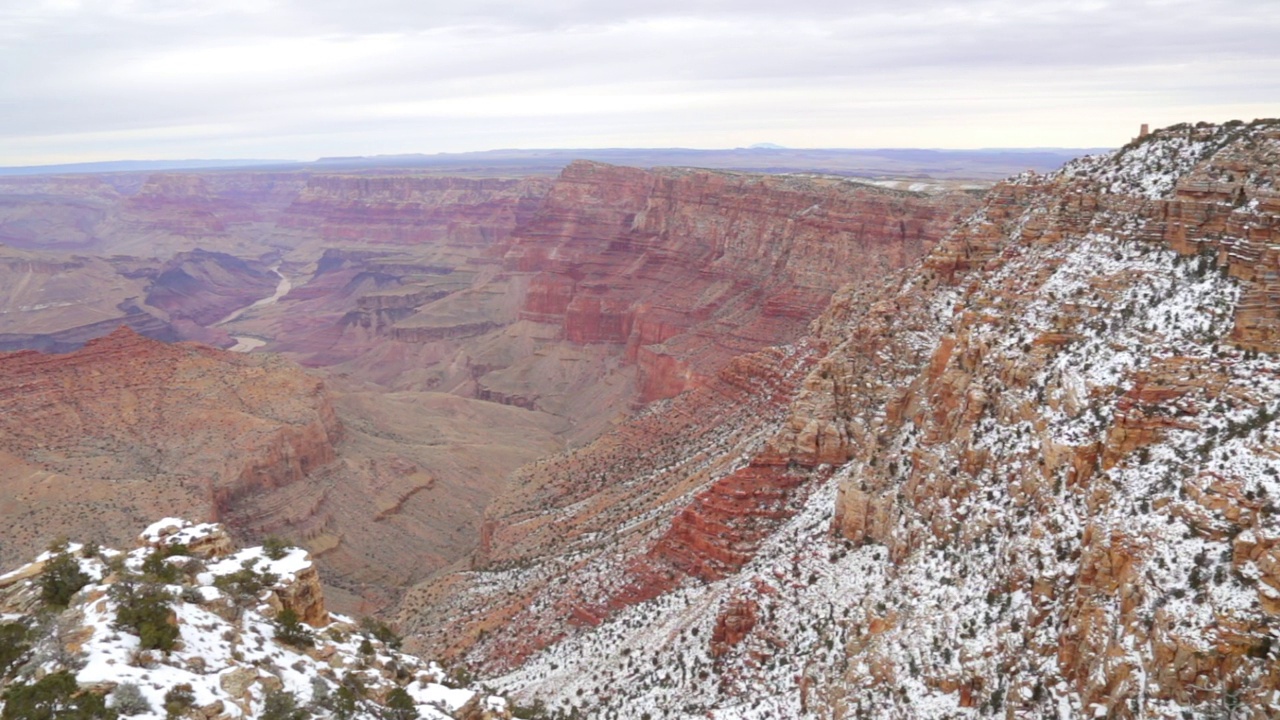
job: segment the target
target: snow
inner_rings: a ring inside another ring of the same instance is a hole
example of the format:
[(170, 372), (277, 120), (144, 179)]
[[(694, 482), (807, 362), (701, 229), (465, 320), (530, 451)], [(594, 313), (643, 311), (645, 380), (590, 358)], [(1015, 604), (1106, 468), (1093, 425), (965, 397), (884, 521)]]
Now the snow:
[(164, 518), (150, 525), (140, 533), (140, 538), (145, 542), (153, 544), (163, 542), (168, 545), (191, 544), (216, 532), (219, 526), (214, 523), (203, 523), (197, 524), (181, 518)]
[[(395, 683), (390, 678), (400, 673), (423, 718), (443, 720), (477, 695), (477, 690), (440, 685), (444, 674), (439, 666), (399, 652), (370, 637), (375, 654), (362, 657), (359, 650), (365, 639), (352, 619), (334, 614), (328, 626), (311, 630), (321, 652), (308, 652), (277, 641), (269, 603), (250, 602), (237, 608), (226, 594), (212, 585), (218, 578), (248, 567), (258, 573), (269, 572), (279, 577), (276, 587), (284, 587), (312, 564), (301, 548), (286, 548), (280, 558), (272, 561), (261, 548), (246, 548), (224, 558), (208, 560), (206, 571), (198, 574), (193, 584), (165, 586), (181, 637), (173, 651), (141, 650), (141, 640), (127, 628), (116, 626), (116, 605), (107, 583), (113, 582), (103, 559), (122, 554), (104, 549), (97, 558), (80, 558), (80, 564), (95, 581), (76, 595), (77, 604), (61, 615), (66, 620), (74, 619), (85, 631), (72, 666), (81, 685), (130, 683), (136, 685), (152, 711), (132, 716), (141, 720), (162, 720), (165, 693), (180, 684), (191, 685), (197, 707), (221, 703), (221, 712), (232, 718), (256, 718), (266, 697), (264, 683), (277, 683), (304, 705), (312, 700), (318, 683), (331, 694), (343, 683), (358, 676), (372, 696), (383, 696)], [(174, 545), (224, 531), (215, 524), (195, 524), (171, 518), (151, 524), (141, 535), (144, 542)], [(233, 698), (224, 687), (234, 672), (261, 679), (250, 684), (246, 696)], [(46, 672), (62, 668), (60, 654), (38, 650), (35, 657)], [(126, 565), (137, 572), (153, 549), (145, 547), (128, 553)], [(359, 720), (377, 720), (381, 714), (376, 704), (365, 703), (355, 717)], [(502, 698), (484, 697), (486, 707), (505, 707)], [(21, 615), (5, 614), (5, 621), (20, 619)], [(71, 544), (67, 551), (79, 552), (82, 546)], [(187, 561), (179, 556), (167, 560), (179, 563)], [(39, 646), (52, 648), (47, 639)]]

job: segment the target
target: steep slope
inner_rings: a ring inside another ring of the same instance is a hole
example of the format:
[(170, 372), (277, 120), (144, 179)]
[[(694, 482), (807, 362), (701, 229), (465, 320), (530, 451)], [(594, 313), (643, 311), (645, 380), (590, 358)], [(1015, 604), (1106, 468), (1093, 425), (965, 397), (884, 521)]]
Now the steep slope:
[[(1050, 176), (1027, 175), (996, 188), (983, 207), (914, 268), (879, 289), (841, 293), (802, 344), (740, 360), (772, 409), (746, 421), (713, 410), (702, 427), (678, 398), (569, 457), (540, 464), (491, 514), (488, 541), (471, 565), (416, 589), (401, 608), (414, 645), (464, 655), (507, 688), (597, 717), (901, 717), (1274, 715), (1280, 581), (1274, 554), (1280, 469), (1275, 453), (1280, 403), (1274, 329), (1280, 313), (1273, 287), (1280, 198), (1276, 188), (1280, 122), (1170, 127), (1109, 156), (1080, 161)], [(460, 629), (451, 639), (431, 630), (446, 620)], [(653, 429), (649, 444), (630, 444), (646, 427)]]
[(511, 717), (504, 700), (455, 684), (439, 666), (396, 651), (399, 642), (387, 628), (328, 614), (315, 567), (304, 550), (277, 545), (236, 550), (221, 525), (189, 523), (170, 518), (150, 525), (138, 539), (139, 548), (126, 552), (81, 544), (63, 545), (0, 577), (0, 630), (6, 643), (0, 651), (0, 712), (6, 717), (53, 717), (50, 707), (66, 717), (75, 708), (98, 708), (92, 717), (199, 718), (206, 720), (299, 716), (300, 709), (362, 720), (390, 717), (485, 720)]
[(0, 355), (0, 498), (0, 512), (8, 529), (0, 560), (12, 562), (71, 529), (103, 542), (118, 541), (124, 529), (173, 509), (213, 520), (253, 493), (299, 481), (309, 472), (333, 461), (341, 428), (322, 384), (279, 358), (237, 355), (194, 345), (169, 345), (144, 338), (124, 328), (67, 355), (46, 355), (29, 351)]
[(261, 262), (247, 261), (224, 253), (197, 250), (177, 255), (164, 264), (148, 285), (145, 303), (163, 311), (174, 321), (186, 320), (201, 326), (214, 325), (235, 311), (265, 297), (269, 297), (277, 287), (279, 276)]

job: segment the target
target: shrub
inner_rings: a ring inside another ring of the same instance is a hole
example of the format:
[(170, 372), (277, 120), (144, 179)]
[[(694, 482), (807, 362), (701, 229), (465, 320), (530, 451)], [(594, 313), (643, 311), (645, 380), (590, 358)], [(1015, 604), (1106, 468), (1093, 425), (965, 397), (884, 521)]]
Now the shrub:
[(111, 594), (117, 605), (116, 628), (130, 630), (141, 639), (141, 650), (158, 649), (167, 652), (171, 651), (180, 634), (178, 627), (169, 622), (171, 597), (163, 587), (153, 584), (140, 584), (127, 580), (113, 584)]
[(112, 694), (112, 704), (115, 710), (126, 716), (138, 715), (151, 712), (152, 708), (138, 686), (133, 683), (121, 683)]
[(34, 684), (19, 684), (10, 686), (4, 693), (5, 705), (0, 720), (116, 720), (118, 714), (114, 709), (108, 708), (102, 695), (89, 692), (80, 692), (73, 673), (63, 670), (46, 676)]
[(193, 706), (195, 702), (194, 690), (190, 684), (183, 683), (176, 685), (166, 692), (164, 699), (164, 707), (167, 717), (171, 719), (179, 718), (185, 711)]
[(314, 637), (309, 628), (304, 625), (300, 620), (297, 613), (291, 608), (284, 608), (277, 616), (274, 622), (275, 632), (275, 638), (289, 645), (300, 648), (314, 647)]
[(418, 720), (420, 716), (413, 698), (401, 687), (396, 687), (388, 695), (383, 716), (387, 720)]
[(89, 583), (91, 578), (81, 570), (78, 561), (67, 553), (61, 553), (47, 561), (39, 580), (42, 601), (54, 607), (66, 607), (75, 593)]
[(396, 649), (400, 649), (402, 642), (402, 638), (386, 623), (375, 618), (366, 616), (361, 620), (360, 627), (367, 633), (387, 646)]
[(276, 536), (269, 536), (264, 540), (263, 547), (264, 553), (270, 560), (279, 560), (285, 557), (289, 550), (290, 546), (282, 539)]
[(28, 642), (30, 635), (30, 630), (27, 625), (21, 622), (8, 622), (0, 624), (0, 678), (7, 677), (12, 669), (15, 669), (30, 650)]
[(239, 603), (249, 603), (257, 600), (264, 589), (273, 585), (278, 581), (278, 577), (271, 573), (257, 573), (250, 567), (244, 567), (234, 573), (218, 576), (214, 581), (214, 585)]
[(265, 698), (262, 712), (259, 716), (259, 720), (304, 720), (309, 717), (309, 713), (304, 709), (298, 707), (296, 699), (290, 692), (283, 690), (276, 690), (268, 693)]
[(167, 562), (161, 552), (157, 551), (149, 555), (142, 564), (142, 571), (145, 577), (152, 581), (167, 584), (173, 584), (177, 582), (180, 576), (180, 570), (175, 566)]

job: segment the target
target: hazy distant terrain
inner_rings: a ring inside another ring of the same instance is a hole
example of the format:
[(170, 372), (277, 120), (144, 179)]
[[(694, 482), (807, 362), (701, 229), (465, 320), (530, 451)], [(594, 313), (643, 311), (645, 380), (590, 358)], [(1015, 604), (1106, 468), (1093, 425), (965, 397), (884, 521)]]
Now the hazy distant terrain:
[(253, 160), (126, 161), (28, 167), (0, 167), (0, 175), (122, 172), (152, 170), (240, 168), (301, 169), (347, 172), (392, 169), (400, 171), (469, 176), (507, 176), (554, 175), (576, 158), (636, 167), (682, 166), (770, 173), (810, 173), (875, 177), (996, 180), (1028, 170), (1050, 172), (1074, 157), (1100, 152), (1104, 149), (1060, 148), (959, 150), (903, 149), (793, 149), (770, 147), (713, 150), (628, 148), (497, 150), (479, 152), (338, 157), (322, 158), (313, 162)]

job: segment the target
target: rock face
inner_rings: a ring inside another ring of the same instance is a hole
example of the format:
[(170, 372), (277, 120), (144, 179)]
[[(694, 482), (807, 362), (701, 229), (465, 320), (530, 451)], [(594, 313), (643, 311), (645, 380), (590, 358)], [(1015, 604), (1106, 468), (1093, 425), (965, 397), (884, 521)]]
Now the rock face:
[[(506, 687), (597, 718), (681, 708), (679, 716), (862, 717), (1041, 716), (1172, 717), (1236, 712), (1275, 713), (1278, 587), (1274, 560), (1280, 468), (1274, 456), (1280, 411), (1269, 254), (1277, 239), (1276, 172), (1280, 122), (1166, 128), (1108, 156), (1079, 161), (1050, 176), (1025, 175), (994, 189), (981, 209), (944, 238), (921, 264), (875, 288), (852, 287), (838, 295), (802, 343), (738, 360), (707, 386), (656, 406), (580, 451), (530, 467), (490, 511), (484, 541), (470, 568), (435, 579), (407, 596), (401, 615), (417, 645), (467, 657)], [(446, 640), (430, 627), (454, 621), (460, 632)]]
[(8, 532), (3, 550), (7, 561), (73, 529), (103, 541), (117, 540), (121, 529), (141, 517), (178, 509), (214, 520), (256, 493), (292, 484), (335, 459), (334, 445), (343, 432), (321, 382), (276, 358), (234, 355), (198, 346), (168, 345), (144, 338), (123, 328), (68, 355), (45, 355), (30, 351), (0, 355), (0, 453), (4, 454), (3, 504)]
[(518, 231), (503, 261), (508, 273), (532, 273), (518, 318), (553, 325), (568, 343), (625, 345), (625, 359), (639, 367), (638, 403), (676, 395), (717, 371), (732, 356), (794, 339), (807, 322), (819, 314), (835, 289), (848, 282), (861, 283), (907, 265), (932, 247), (956, 214), (973, 206), (967, 195), (924, 197), (838, 179), (778, 177), (691, 170), (646, 171), (578, 161), (565, 169), (536, 218)]
[[(627, 407), (671, 397), (714, 377), (732, 357), (797, 338), (842, 283), (862, 282), (921, 257), (955, 217), (977, 201), (969, 194), (920, 195), (840, 179), (788, 178), (694, 170), (640, 170), (579, 161), (567, 167), (537, 204), (522, 202), (509, 229), (491, 231), (470, 247), (451, 239), (427, 255), (420, 249), (328, 251), (311, 279), (294, 292), (313, 306), (345, 307), (341, 334), (323, 328), (301, 340), (277, 345), (310, 365), (343, 362), (342, 370), (404, 388), (440, 390), (572, 417), (588, 440)], [(333, 196), (371, 197), (351, 211), (332, 199), (326, 210), (312, 209), (309, 217), (328, 216), (321, 231), (345, 238), (362, 212), (376, 227), (398, 207), (390, 198), (472, 197), (473, 186), (438, 183), (413, 192), (389, 181), (352, 178), (317, 185), (299, 212)], [(402, 220), (372, 234), (390, 243), (431, 236), (436, 210), (420, 212), (417, 226)], [(475, 203), (461, 218), (486, 211), (496, 200)]]
[(162, 313), (148, 311), (138, 302), (145, 289), (145, 279), (125, 273), (110, 261), (90, 256), (20, 250), (0, 245), (0, 351), (31, 349), (46, 351), (66, 351), (78, 347), (89, 339), (103, 335), (121, 324), (128, 325), (140, 333), (163, 340), (177, 340), (177, 333)]

